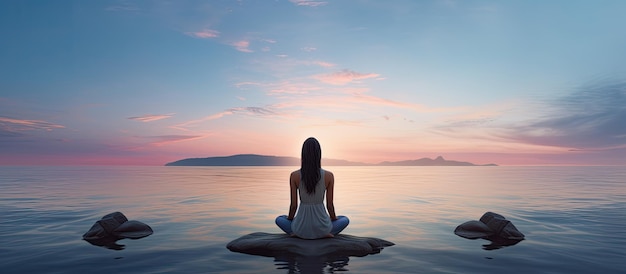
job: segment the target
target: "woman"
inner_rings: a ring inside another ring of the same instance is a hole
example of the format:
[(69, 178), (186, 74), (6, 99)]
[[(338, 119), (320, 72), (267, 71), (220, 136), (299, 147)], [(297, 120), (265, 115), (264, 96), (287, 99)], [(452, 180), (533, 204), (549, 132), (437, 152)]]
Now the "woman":
[[(318, 141), (314, 138), (310, 137), (303, 143), (301, 158), (301, 169), (291, 173), (290, 178), (290, 199), (289, 216), (283, 215), (276, 218), (276, 223), (285, 233), (305, 239), (315, 239), (327, 237), (333, 237), (346, 228), (349, 223), (349, 219), (344, 216), (336, 216), (333, 202), (334, 186), (334, 176), (332, 172), (321, 169), (321, 149)], [(323, 203), (324, 194), (326, 194), (326, 210)], [(298, 191), (300, 198), (301, 204), (298, 209)]]

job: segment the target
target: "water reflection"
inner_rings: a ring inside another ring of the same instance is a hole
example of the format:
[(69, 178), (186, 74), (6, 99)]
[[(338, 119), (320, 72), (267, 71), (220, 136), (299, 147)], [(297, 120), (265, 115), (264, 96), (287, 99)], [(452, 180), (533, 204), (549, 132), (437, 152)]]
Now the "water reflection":
[[(302, 273), (300, 274), (315, 273), (333, 273), (350, 271), (347, 267), (351, 255), (342, 254), (338, 253), (319, 256), (306, 256), (288, 252), (272, 254), (267, 253), (263, 254), (257, 253), (247, 253), (245, 254), (267, 257), (274, 257), (274, 264), (278, 270), (285, 270), (288, 274)], [(363, 257), (368, 255), (360, 256), (358, 257)]]
[(491, 243), (482, 245), (484, 250), (494, 250), (509, 246), (513, 246), (522, 241), (523, 240), (514, 240), (498, 237), (487, 237), (483, 239), (485, 239), (491, 241), (489, 242)]
[(87, 242), (95, 246), (98, 246), (113, 250), (123, 250), (125, 247), (125, 245), (118, 244), (117, 241), (122, 239), (124, 239), (119, 237), (113, 236), (108, 236), (103, 238), (97, 239), (88, 239), (90, 240), (85, 239)]
[(275, 256), (275, 264), (279, 270), (286, 270), (288, 274), (302, 273), (300, 274), (315, 273), (333, 273), (341, 271), (341, 272), (350, 271), (346, 267), (349, 261), (349, 256), (342, 256), (338, 255), (333, 257), (323, 256), (324, 257), (316, 256), (299, 256), (291, 254), (291, 255)]

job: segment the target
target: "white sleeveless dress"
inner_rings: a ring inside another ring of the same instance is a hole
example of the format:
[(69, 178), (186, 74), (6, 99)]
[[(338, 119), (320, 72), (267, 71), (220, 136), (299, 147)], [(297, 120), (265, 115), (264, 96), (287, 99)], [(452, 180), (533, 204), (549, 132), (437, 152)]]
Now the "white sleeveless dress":
[(324, 237), (329, 234), (332, 228), (332, 223), (323, 202), (326, 189), (324, 179), (324, 170), (320, 168), (320, 173), (321, 177), (316, 186), (314, 193), (307, 193), (305, 184), (301, 181), (298, 188), (300, 199), (300, 205), (292, 223), (292, 229), (294, 234), (301, 238), (308, 239), (315, 239)]

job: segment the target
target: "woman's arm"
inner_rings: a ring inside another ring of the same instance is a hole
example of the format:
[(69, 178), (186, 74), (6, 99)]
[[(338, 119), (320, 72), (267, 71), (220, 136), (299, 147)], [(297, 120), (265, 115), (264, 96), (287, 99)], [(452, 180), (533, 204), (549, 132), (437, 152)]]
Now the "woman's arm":
[(326, 171), (325, 174), (326, 190), (326, 205), (330, 218), (332, 221), (337, 220), (337, 218), (335, 212), (333, 200), (334, 192), (334, 175), (331, 171)]
[(290, 176), (290, 202), (289, 213), (287, 219), (292, 221), (295, 216), (298, 205), (298, 201), (297, 192), (299, 180), (299, 173), (297, 172), (292, 172)]

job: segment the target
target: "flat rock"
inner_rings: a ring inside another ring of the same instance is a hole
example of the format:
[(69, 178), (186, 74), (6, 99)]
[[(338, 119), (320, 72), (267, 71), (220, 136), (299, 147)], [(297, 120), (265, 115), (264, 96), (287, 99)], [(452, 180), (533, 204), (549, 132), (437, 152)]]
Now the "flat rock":
[(289, 236), (283, 233), (279, 234), (275, 234), (260, 232), (255, 232), (236, 239), (227, 244), (227, 248), (232, 251), (237, 252), (255, 255), (259, 255), (272, 257), (281, 254), (289, 253), (302, 256), (310, 256), (333, 255), (341, 254), (347, 256), (364, 256), (371, 254), (379, 253), (383, 248), (394, 245), (394, 243), (381, 239), (368, 237), (360, 237), (344, 234), (340, 234), (332, 238), (327, 238), (311, 240), (303, 239)]

